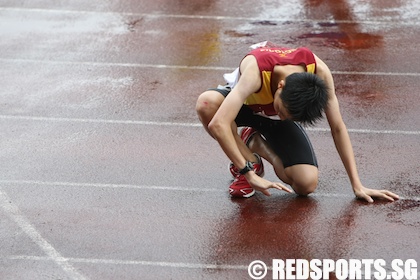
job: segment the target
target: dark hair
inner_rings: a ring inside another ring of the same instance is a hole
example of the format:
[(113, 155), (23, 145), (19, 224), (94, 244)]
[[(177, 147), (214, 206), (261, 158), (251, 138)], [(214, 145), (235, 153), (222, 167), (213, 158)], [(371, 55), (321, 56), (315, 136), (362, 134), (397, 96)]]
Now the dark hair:
[(284, 86), (281, 93), (280, 97), (284, 106), (291, 116), (294, 121), (298, 121), (305, 125), (314, 125), (318, 120), (322, 118), (322, 114), (328, 102), (328, 89), (323, 80), (314, 74), (303, 72), (294, 73), (286, 77)]

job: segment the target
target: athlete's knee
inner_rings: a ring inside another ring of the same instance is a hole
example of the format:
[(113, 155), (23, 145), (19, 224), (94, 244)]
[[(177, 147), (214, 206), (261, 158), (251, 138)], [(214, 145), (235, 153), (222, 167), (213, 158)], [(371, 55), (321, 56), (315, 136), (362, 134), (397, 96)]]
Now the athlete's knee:
[(296, 179), (294, 182), (293, 187), (296, 193), (299, 195), (305, 196), (310, 194), (314, 192), (316, 189), (318, 185), (318, 176), (312, 175), (308, 176), (304, 176), (303, 178)]
[(294, 171), (292, 182), (292, 186), (296, 194), (304, 196), (308, 195), (311, 193), (313, 193), (316, 189), (318, 185), (318, 170), (316, 167), (312, 166), (306, 166), (304, 167)]
[(294, 184), (293, 187), (295, 191), (295, 193), (302, 196), (306, 196), (312, 193), (316, 190), (317, 186), (318, 185), (317, 180), (311, 180), (313, 181), (299, 182)]
[(211, 119), (219, 107), (223, 99), (224, 98), (220, 98), (221, 96), (222, 95), (218, 92), (219, 96), (212, 91), (206, 91), (201, 94), (198, 98), (196, 104), (196, 108), (195, 108), (197, 113), (200, 118), (201, 119), (205, 118), (208, 122), (210, 117)]
[(207, 107), (209, 101), (207, 101), (207, 99), (204, 94), (202, 94), (200, 95), (197, 100), (195, 109), (196, 109), (197, 114), (200, 116), (204, 115), (208, 109), (208, 105)]

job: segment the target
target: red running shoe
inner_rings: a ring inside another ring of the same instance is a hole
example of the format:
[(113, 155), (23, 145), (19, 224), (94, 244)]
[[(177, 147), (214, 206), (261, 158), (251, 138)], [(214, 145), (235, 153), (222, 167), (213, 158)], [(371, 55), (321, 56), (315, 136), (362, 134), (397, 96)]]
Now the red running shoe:
[(243, 141), (247, 146), (248, 144), (253, 135), (257, 133), (257, 131), (251, 127), (245, 127), (241, 129), (240, 136)]
[(237, 197), (246, 198), (250, 197), (255, 194), (255, 191), (250, 185), (246, 179), (244, 175), (238, 175), (229, 187), (229, 192), (232, 197)]
[[(240, 136), (244, 143), (247, 145), (253, 135), (257, 133), (258, 132), (254, 129), (250, 127), (244, 127), (241, 131)], [(263, 163), (261, 158), (258, 154), (254, 153), (254, 154), (257, 158), (257, 162), (253, 163), (254, 167), (254, 172), (258, 175), (262, 177), (264, 174), (264, 168)], [(231, 162), (229, 164), (229, 169), (233, 177), (236, 178), (240, 175), (238, 168)]]

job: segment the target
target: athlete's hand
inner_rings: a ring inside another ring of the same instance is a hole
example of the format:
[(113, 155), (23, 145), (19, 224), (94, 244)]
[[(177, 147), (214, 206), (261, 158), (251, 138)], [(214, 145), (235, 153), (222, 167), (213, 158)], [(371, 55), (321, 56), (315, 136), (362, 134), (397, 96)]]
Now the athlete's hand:
[(399, 199), (398, 195), (387, 190), (382, 190), (370, 189), (362, 186), (354, 190), (354, 192), (357, 198), (365, 200), (370, 203), (374, 202), (373, 197), (375, 198), (384, 199), (390, 201), (395, 201), (395, 199)]
[(246, 177), (249, 183), (253, 189), (262, 192), (264, 195), (269, 196), (272, 194), (267, 190), (271, 188), (289, 192), (287, 193), (292, 193), (292, 190), (291, 190), (282, 184), (278, 182), (272, 182), (265, 179), (257, 175), (253, 172), (247, 172)]

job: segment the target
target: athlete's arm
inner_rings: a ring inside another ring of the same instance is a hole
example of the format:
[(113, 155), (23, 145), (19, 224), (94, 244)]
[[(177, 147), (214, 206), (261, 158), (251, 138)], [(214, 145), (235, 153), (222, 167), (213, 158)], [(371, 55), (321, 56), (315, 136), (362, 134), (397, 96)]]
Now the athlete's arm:
[(369, 202), (373, 202), (372, 197), (376, 197), (394, 201), (394, 199), (398, 199), (398, 195), (395, 194), (386, 190), (379, 190), (369, 189), (363, 186), (360, 180), (357, 169), (353, 150), (348, 131), (340, 113), (339, 105), (335, 91), (333, 78), (331, 72), (326, 64), (316, 56), (315, 57), (317, 64), (317, 75), (324, 80), (329, 90), (329, 100), (325, 111), (335, 145), (348, 175), (354, 192), (356, 196)]
[[(240, 169), (244, 168), (246, 164), (246, 159), (241, 153), (236, 143), (231, 126), (234, 121), (247, 97), (258, 90), (261, 86), (262, 81), (257, 63), (254, 56), (247, 56), (242, 61), (240, 66), (241, 76), (238, 82), (222, 103), (214, 116), (208, 126), (208, 129), (220, 145), (224, 152), (237, 168)], [(257, 190), (262, 192), (266, 195), (270, 195), (267, 189), (272, 188), (276, 188), (280, 190), (291, 191), (280, 183), (272, 183), (256, 175), (253, 171), (249, 171), (245, 176), (252, 187)]]
[(249, 95), (257, 91), (261, 84), (261, 80), (257, 64), (252, 62), (252, 57), (248, 56), (242, 62), (240, 66), (241, 76), (237, 84), (224, 100), (209, 124), (208, 127), (212, 134), (219, 143), (226, 155), (230, 158), (234, 165), (240, 169), (245, 167), (246, 160), (245, 160), (236, 144), (231, 126), (239, 112), (244, 102)]

